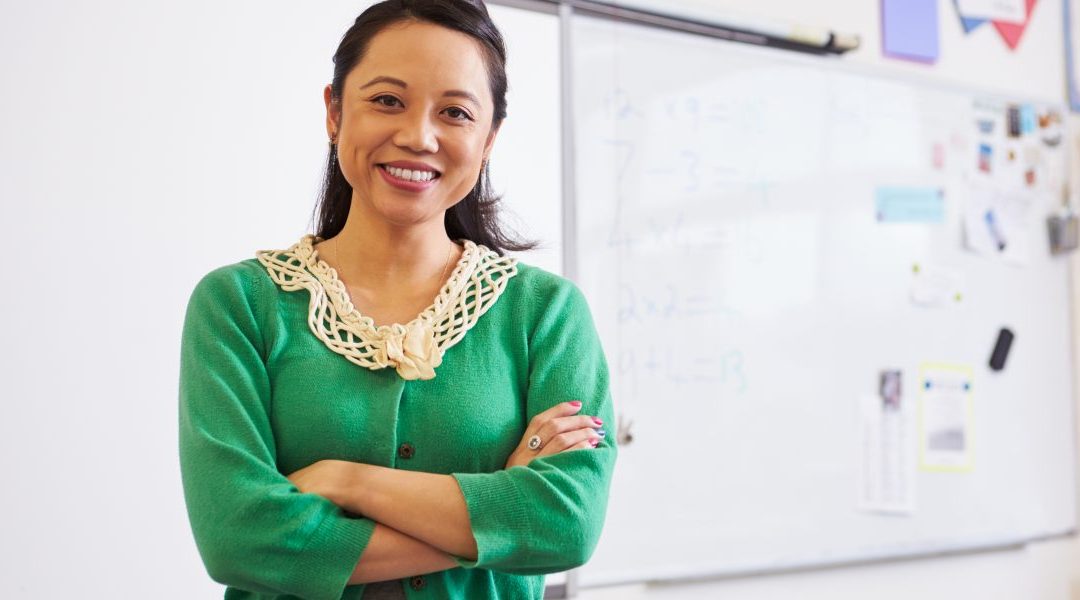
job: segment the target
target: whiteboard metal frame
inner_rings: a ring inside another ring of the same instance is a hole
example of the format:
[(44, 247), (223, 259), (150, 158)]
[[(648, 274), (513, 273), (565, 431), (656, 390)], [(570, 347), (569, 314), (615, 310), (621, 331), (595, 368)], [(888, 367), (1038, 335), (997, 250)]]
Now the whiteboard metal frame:
[(1070, 107), (1073, 112), (1080, 112), (1080, 76), (1077, 71), (1080, 67), (1074, 57), (1075, 45), (1080, 42), (1073, 37), (1073, 20), (1080, 11), (1080, 3), (1075, 0), (1063, 0), (1063, 12), (1065, 51), (1067, 78), (1068, 96)]
[(585, 14), (603, 15), (612, 18), (690, 32), (700, 33), (733, 42), (764, 46), (816, 55), (841, 54), (856, 48), (861, 44), (857, 36), (847, 36), (829, 32), (829, 43), (823, 46), (746, 29), (746, 25), (728, 25), (721, 21), (704, 21), (694, 16), (677, 12), (658, 12), (638, 6), (621, 4), (617, 2), (598, 0), (489, 0), (494, 4), (501, 4), (526, 8), (537, 3), (571, 7)]
[(563, 217), (563, 269), (566, 277), (576, 282), (578, 278), (577, 249), (576, 184), (574, 131), (573, 94), (572, 96), (573, 63), (572, 24), (573, 6), (564, 3), (559, 5), (560, 57), (560, 96), (562, 123), (562, 151), (563, 199), (562, 203)]

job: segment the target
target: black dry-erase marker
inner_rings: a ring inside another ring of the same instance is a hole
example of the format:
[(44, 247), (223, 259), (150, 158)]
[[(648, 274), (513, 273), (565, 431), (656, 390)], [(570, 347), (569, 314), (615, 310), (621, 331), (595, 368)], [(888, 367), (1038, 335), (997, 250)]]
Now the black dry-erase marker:
[(1003, 370), (1014, 336), (1013, 332), (1007, 328), (1002, 328), (999, 332), (989, 363), (990, 368), (995, 371)]

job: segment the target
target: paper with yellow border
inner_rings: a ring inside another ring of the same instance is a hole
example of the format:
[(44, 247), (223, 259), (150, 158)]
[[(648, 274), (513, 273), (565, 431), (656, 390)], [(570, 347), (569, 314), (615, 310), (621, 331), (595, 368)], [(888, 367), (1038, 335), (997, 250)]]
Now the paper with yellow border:
[(966, 365), (938, 363), (922, 363), (919, 368), (919, 414), (918, 433), (920, 470), (935, 472), (966, 472), (974, 469), (974, 429), (973, 402), (974, 382), (973, 369)]

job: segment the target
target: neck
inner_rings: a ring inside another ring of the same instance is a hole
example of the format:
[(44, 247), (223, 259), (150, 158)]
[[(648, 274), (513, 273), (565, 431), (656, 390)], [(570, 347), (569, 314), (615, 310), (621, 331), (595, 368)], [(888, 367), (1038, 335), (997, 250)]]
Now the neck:
[(355, 204), (344, 227), (330, 242), (329, 252), (319, 252), (323, 258), (335, 259), (335, 266), (341, 278), (351, 286), (372, 289), (387, 287), (430, 287), (437, 277), (440, 286), (460, 256), (461, 248), (448, 237), (441, 217), (427, 222), (406, 226), (395, 225), (381, 220), (364, 218)]

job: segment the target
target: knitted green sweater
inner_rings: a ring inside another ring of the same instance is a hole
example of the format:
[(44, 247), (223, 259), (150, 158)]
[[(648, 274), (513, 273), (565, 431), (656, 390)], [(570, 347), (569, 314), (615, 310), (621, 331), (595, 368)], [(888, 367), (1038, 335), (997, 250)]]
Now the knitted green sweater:
[(228, 585), (225, 598), (360, 599), (364, 585), (345, 585), (372, 535), (374, 521), (348, 514), (320, 496), (300, 492), (285, 475), (325, 458), (454, 476), (464, 494), (478, 551), (475, 562), (457, 558), (460, 567), (403, 580), (408, 598), (542, 598), (544, 574), (575, 568), (588, 560), (600, 536), (616, 452), (614, 431), (594, 449), (567, 451), (505, 470), (504, 465), (533, 416), (565, 400), (582, 400), (581, 415), (595, 415), (614, 426), (607, 365), (586, 301), (576, 286), (566, 279), (521, 262), (498, 298), (443, 356), (433, 379), (405, 379), (391, 367), (374, 370), (355, 364), (314, 334), (309, 322), (314, 296), (310, 289), (286, 290), (257, 259), (249, 259), (212, 270), (197, 283), (189, 300), (182, 335), (179, 401), (179, 450), (184, 493), (196, 545), (212, 580)]

